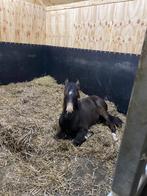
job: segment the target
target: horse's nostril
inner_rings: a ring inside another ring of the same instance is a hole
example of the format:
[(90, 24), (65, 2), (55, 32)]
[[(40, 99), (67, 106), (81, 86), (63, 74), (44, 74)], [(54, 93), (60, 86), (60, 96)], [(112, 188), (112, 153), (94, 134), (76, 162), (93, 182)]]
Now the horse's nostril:
[(72, 113), (73, 111), (73, 104), (69, 102), (68, 104), (67, 102), (66, 112), (68, 113)]

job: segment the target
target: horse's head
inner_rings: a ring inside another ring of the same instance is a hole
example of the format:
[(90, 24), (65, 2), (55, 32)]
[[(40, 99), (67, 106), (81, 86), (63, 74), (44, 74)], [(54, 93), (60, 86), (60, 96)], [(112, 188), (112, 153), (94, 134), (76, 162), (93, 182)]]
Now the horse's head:
[(64, 111), (68, 113), (72, 113), (78, 106), (78, 98), (80, 98), (80, 92), (79, 94), (80, 84), (78, 80), (76, 83), (70, 82), (67, 80), (65, 82), (64, 97)]

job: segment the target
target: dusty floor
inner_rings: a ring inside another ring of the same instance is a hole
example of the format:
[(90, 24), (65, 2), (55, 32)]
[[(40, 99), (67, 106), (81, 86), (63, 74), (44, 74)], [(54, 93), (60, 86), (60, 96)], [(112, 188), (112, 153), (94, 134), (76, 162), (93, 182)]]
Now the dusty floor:
[[(58, 85), (51, 77), (43, 77), (29, 82), (5, 85), (6, 86), (0, 86), (0, 195), (15, 196), (29, 196), (33, 195), (42, 196), (79, 196), (104, 196), (109, 192), (111, 184), (113, 171), (119, 145), (113, 142), (109, 128), (101, 124), (92, 127), (94, 135), (80, 147), (77, 148), (72, 145), (71, 141), (57, 141), (53, 139), (53, 137), (57, 129), (57, 122), (62, 109), (63, 87), (62, 85)], [(123, 127), (117, 131), (120, 138), (121, 138), (123, 132), (125, 121), (125, 116), (118, 113), (112, 103), (108, 103), (110, 113), (119, 116), (123, 121)]]

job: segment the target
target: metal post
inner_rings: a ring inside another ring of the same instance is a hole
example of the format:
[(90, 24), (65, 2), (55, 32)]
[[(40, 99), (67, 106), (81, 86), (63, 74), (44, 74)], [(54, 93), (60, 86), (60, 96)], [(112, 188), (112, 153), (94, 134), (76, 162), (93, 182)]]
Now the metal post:
[(142, 156), (147, 152), (147, 32), (146, 34), (142, 54), (136, 78), (128, 111), (126, 127), (124, 133), (121, 145), (114, 177), (111, 194), (121, 196), (135, 196), (136, 194), (137, 188), (139, 181), (141, 175), (144, 170), (146, 162)]

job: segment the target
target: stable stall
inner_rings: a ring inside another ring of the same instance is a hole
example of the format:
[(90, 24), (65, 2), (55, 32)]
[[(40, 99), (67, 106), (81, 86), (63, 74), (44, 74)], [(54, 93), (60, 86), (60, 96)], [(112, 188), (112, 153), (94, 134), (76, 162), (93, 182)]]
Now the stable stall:
[[(137, 70), (141, 54), (147, 26), (147, 0), (87, 0), (83, 1), (71, 0), (70, 2), (65, 0), (0, 0), (0, 118), (0, 195), (62, 195), (66, 196), (73, 195), (93, 195), (100, 196), (107, 195), (111, 190), (113, 175), (120, 145), (124, 131), (126, 122), (126, 115)], [(81, 97), (94, 94), (100, 96), (106, 100), (110, 114), (119, 117), (123, 122), (122, 128), (117, 128), (117, 134), (120, 141), (114, 142), (109, 128), (102, 124), (95, 125), (90, 129), (95, 133), (81, 147), (77, 148), (72, 145), (70, 141), (55, 141), (54, 136), (58, 129), (58, 121), (62, 108), (64, 85), (63, 85), (66, 78), (72, 81), (80, 80), (81, 90)], [(119, 188), (118, 180), (117, 176), (122, 175), (121, 170), (123, 168), (118, 166), (113, 184), (113, 191), (117, 193)], [(119, 160), (125, 160), (121, 153)], [(128, 140), (130, 146), (132, 145), (130, 136)], [(138, 164), (137, 157), (135, 158), (136, 164)], [(122, 146), (126, 144), (123, 139)], [(132, 175), (132, 182), (135, 177)]]

